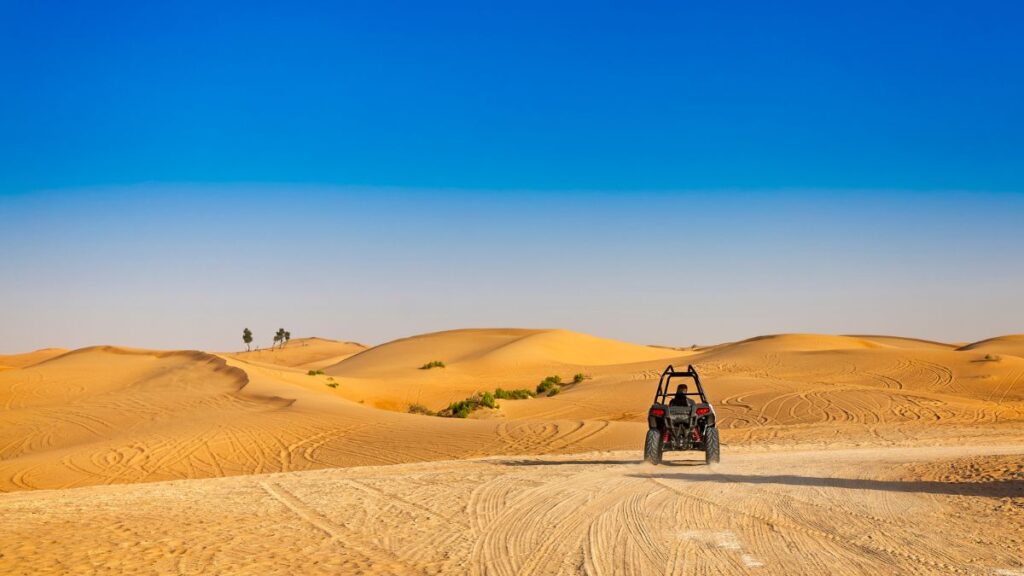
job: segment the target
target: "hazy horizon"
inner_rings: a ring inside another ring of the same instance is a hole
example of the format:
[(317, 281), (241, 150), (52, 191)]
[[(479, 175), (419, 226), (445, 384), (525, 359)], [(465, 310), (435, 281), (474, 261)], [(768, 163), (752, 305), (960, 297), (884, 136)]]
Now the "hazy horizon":
[(0, 204), (8, 225), (3, 228), (0, 300), (6, 310), (0, 329), (4, 352), (106, 344), (159, 348), (239, 349), (242, 328), (253, 329), (257, 345), (268, 346), (277, 327), (289, 328), (294, 337), (319, 336), (373, 344), (425, 332), (471, 327), (564, 328), (633, 342), (682, 346), (730, 341), (771, 333), (885, 334), (957, 342), (1021, 332), (1019, 288), (1024, 282), (1019, 250), (1024, 243), (1024, 195), (975, 193), (667, 192), (634, 193), (413, 190), (287, 185), (152, 185), (2, 196)]

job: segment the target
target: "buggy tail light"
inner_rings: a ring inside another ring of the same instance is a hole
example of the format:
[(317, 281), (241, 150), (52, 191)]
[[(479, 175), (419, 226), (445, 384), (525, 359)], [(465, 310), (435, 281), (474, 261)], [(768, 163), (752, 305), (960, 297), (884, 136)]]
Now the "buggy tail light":
[(700, 407), (696, 409), (696, 413), (698, 416), (702, 416), (708, 414), (711, 410), (707, 407)]
[(664, 409), (656, 408), (650, 410), (650, 415), (653, 416), (664, 416), (665, 412)]

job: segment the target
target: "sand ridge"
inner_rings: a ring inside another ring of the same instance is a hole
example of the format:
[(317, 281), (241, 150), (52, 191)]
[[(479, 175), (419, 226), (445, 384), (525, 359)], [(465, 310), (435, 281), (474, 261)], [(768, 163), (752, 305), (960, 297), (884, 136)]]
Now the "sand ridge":
[(223, 355), (236, 357), (253, 364), (265, 364), (317, 370), (335, 364), (368, 348), (364, 345), (356, 342), (340, 341), (317, 337), (291, 339), (285, 345), (270, 349), (262, 349), (236, 353), (223, 353)]
[(69, 351), (62, 348), (45, 348), (36, 351), (20, 354), (0, 355), (0, 370), (27, 367), (61, 355)]
[(1016, 334), (997, 337), (976, 342), (957, 348), (961, 351), (971, 351), (989, 354), (1006, 354), (1024, 358), (1024, 334)]

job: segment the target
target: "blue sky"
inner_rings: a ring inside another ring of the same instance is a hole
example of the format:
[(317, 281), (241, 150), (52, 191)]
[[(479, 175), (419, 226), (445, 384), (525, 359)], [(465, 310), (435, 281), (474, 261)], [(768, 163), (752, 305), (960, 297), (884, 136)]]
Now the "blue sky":
[(554, 326), (637, 341), (687, 345), (786, 331), (884, 332), (958, 341), (1020, 331), (1024, 195), (1024, 39), (1018, 30), (1024, 8), (1013, 2), (805, 3), (263, 3), (9, 2), (0, 16), (0, 170), (2, 350), (109, 343), (162, 347), (231, 348), (244, 324), (267, 337), (281, 324), (294, 332), (377, 342), (418, 332), (464, 326)]
[(0, 19), (3, 88), (0, 92), (0, 171), (6, 191), (144, 182), (291, 182), (422, 187), (633, 190), (807, 187), (825, 188), (1020, 191), (1024, 186), (1024, 36), (1018, 32), (1024, 9), (1018, 2), (603, 3), (597, 2), (422, 3), (8, 2)]

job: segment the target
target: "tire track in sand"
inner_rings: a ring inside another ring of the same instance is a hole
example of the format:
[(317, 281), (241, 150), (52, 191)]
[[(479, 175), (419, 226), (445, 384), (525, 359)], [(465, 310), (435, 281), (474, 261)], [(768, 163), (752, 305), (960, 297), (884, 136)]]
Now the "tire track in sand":
[(329, 542), (343, 547), (346, 554), (354, 553), (361, 557), (359, 564), (365, 567), (373, 567), (373, 572), (388, 573), (408, 573), (427, 574), (422, 568), (404, 562), (390, 550), (338, 525), (296, 496), (282, 485), (269, 482), (260, 482), (259, 486), (272, 498), (287, 509), (307, 525), (317, 529)]

